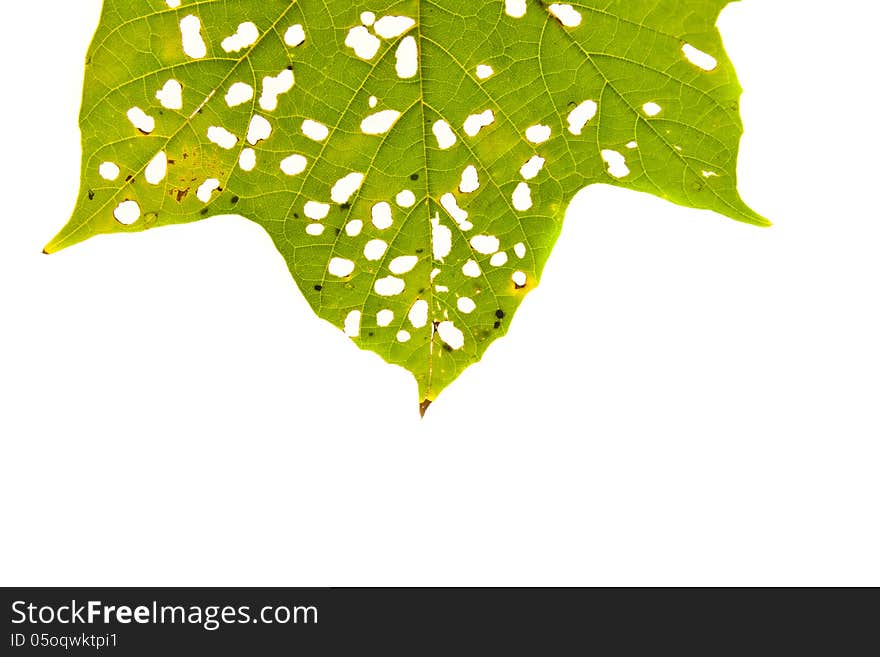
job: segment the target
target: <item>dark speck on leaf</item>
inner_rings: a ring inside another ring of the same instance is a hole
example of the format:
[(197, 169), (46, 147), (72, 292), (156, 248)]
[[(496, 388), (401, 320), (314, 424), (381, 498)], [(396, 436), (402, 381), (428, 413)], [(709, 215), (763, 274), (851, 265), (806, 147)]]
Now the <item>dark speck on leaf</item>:
[(411, 175), (410, 178), (413, 181), (415, 181), (419, 179), (419, 174), (415, 173)]
[(443, 347), (444, 350), (448, 352), (451, 352), (452, 350), (452, 346), (451, 348), (448, 344), (444, 344)]
[(230, 203), (233, 205), (237, 204), (239, 201), (240, 200), (238, 196), (232, 196), (230, 200)]
[(288, 65), (287, 68), (287, 70), (293, 70), (293, 65)]
[(424, 249), (420, 249), (422, 248), (416, 250), (416, 254), (420, 254), (424, 253)]
[(374, 337), (374, 332), (369, 332), (368, 335), (368, 337)]
[(496, 321), (493, 326), (494, 326), (495, 329), (499, 329), (501, 327), (501, 323), (500, 321)]
[(315, 291), (322, 291), (323, 287), (322, 285), (315, 285), (314, 287)]
[(208, 214), (209, 210), (208, 208), (205, 208), (200, 211), (200, 214), (203, 216), (207, 214)]
[(133, 176), (132, 175), (128, 175), (126, 178), (126, 182), (131, 182), (133, 180)]
[(89, 200), (93, 200), (95, 196), (95, 192), (93, 190), (89, 190), (88, 193), (88, 198)]
[(503, 319), (505, 316), (505, 314), (503, 310), (500, 309), (496, 311), (495, 316), (499, 319)]
[(298, 213), (294, 213), (294, 215), (293, 215), (295, 219), (299, 219), (299, 215)]
[(340, 228), (336, 228), (335, 231), (335, 235), (340, 235), (341, 231), (341, 229)]
[(351, 208), (351, 204), (349, 203), (345, 203), (339, 206), (341, 210), (347, 210)]

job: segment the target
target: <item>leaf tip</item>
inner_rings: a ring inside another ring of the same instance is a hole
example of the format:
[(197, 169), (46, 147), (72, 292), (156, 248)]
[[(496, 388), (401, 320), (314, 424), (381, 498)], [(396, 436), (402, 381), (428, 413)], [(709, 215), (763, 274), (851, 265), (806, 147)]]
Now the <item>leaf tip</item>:
[(774, 225), (769, 219), (754, 210), (737, 198), (740, 207), (735, 212), (723, 212), (721, 213), (735, 220), (762, 228), (769, 228)]
[(745, 219), (750, 223), (761, 228), (769, 228), (773, 226), (773, 222), (763, 215), (749, 208), (748, 207), (749, 212)]
[(433, 403), (431, 399), (426, 399), (420, 402), (419, 409), (420, 417), (424, 418), (426, 413), (428, 409)]
[(76, 244), (86, 240), (92, 235), (80, 227), (73, 227), (72, 222), (68, 224), (56, 235), (50, 241), (43, 249), (43, 253), (49, 255), (56, 253)]
[(761, 215), (755, 215), (755, 217), (749, 222), (760, 228), (770, 228), (774, 225), (772, 221)]
[(46, 255), (51, 255), (56, 253), (66, 248), (67, 244), (65, 244), (63, 239), (59, 239), (59, 236), (56, 236), (43, 248), (42, 253)]

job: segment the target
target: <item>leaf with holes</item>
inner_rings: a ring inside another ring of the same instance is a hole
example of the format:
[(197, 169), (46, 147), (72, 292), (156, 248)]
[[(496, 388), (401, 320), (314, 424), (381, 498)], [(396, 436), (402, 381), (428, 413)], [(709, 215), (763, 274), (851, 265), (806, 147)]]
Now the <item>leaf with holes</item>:
[(98, 234), (132, 232), (234, 212), (259, 223), (268, 232), (316, 313), (346, 332), (358, 345), (410, 370), (418, 382), (423, 410), (506, 329), (524, 296), (535, 287), (559, 232), (567, 204), (578, 190), (592, 183), (615, 184), (762, 226), (768, 223), (740, 200), (736, 184), (740, 88), (714, 23), (727, 0), (589, 0), (550, 5), (537, 0), (323, 0), (105, 0), (102, 18), (88, 55), (81, 121), (83, 136), (82, 187), (72, 220), (46, 248), (51, 253)]

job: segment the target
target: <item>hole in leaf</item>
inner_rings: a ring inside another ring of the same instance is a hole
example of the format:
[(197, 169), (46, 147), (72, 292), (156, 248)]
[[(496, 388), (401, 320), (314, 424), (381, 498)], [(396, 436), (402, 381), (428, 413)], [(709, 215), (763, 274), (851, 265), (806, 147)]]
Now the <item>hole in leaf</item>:
[(207, 136), (210, 141), (215, 144), (226, 150), (233, 149), (238, 141), (237, 137), (223, 127), (215, 126), (208, 127)]
[(400, 207), (407, 208), (412, 207), (416, 202), (416, 198), (414, 194), (411, 190), (406, 189), (398, 193), (396, 197), (396, 202)]
[(221, 46), (226, 53), (237, 53), (255, 44), (259, 38), (259, 32), (255, 24), (250, 21), (240, 24), (235, 34), (226, 38), (221, 42)]
[(378, 295), (387, 297), (399, 295), (405, 290), (405, 282), (401, 279), (393, 276), (389, 276), (377, 280), (374, 285), (374, 290)]
[(152, 133), (155, 128), (155, 119), (147, 114), (141, 109), (138, 107), (133, 107), (127, 111), (127, 117), (134, 127), (143, 133), (148, 134)]
[(329, 204), (313, 201), (308, 201), (304, 206), (304, 213), (308, 218), (316, 220), (323, 220), (329, 213), (330, 208)]
[(569, 114), (567, 118), (569, 131), (575, 135), (581, 135), (583, 130), (587, 123), (595, 117), (598, 111), (598, 104), (592, 100), (586, 100), (579, 105), (573, 110)]
[(522, 18), (526, 13), (526, 0), (505, 0), (505, 10), (508, 15), (514, 18)]
[(371, 210), (372, 223), (377, 229), (382, 230), (390, 228), (393, 223), (392, 210), (390, 204), (384, 201), (374, 205)]
[(428, 323), (429, 307), (427, 301), (423, 300), (417, 300), (410, 310), (408, 317), (411, 324), (414, 328), (422, 328)]
[(145, 170), (145, 178), (148, 183), (152, 185), (157, 185), (166, 178), (168, 161), (165, 151), (161, 151), (150, 161)]
[(416, 24), (414, 19), (404, 16), (385, 16), (376, 21), (373, 27), (377, 35), (385, 39), (393, 39), (402, 35)]
[(512, 203), (514, 208), (518, 211), (523, 212), (529, 210), (533, 205), (531, 193), (531, 188), (526, 182), (520, 182), (514, 191), (512, 197)]
[(304, 135), (315, 141), (320, 142), (326, 139), (329, 135), (329, 129), (324, 125), (311, 119), (307, 119), (303, 121), (301, 128)]
[(457, 301), (457, 306), (458, 310), (464, 314), (469, 314), (473, 312), (476, 308), (476, 304), (471, 298), (467, 297), (460, 297)]
[(113, 181), (117, 179), (120, 173), (120, 169), (115, 163), (109, 162), (104, 162), (99, 167), (99, 173), (101, 177), (109, 181)]
[(690, 44), (686, 44), (682, 47), (682, 51), (688, 61), (705, 71), (711, 71), (717, 68), (718, 63), (716, 58), (698, 49)]
[(204, 203), (209, 203), (213, 194), (213, 192), (220, 188), (220, 181), (215, 178), (209, 178), (199, 186), (196, 195), (198, 199)]
[(388, 245), (384, 240), (378, 239), (372, 239), (364, 246), (364, 255), (367, 260), (372, 261), (377, 261), (381, 259), (387, 250)]
[(470, 240), (471, 247), (478, 253), (486, 255), (490, 255), (497, 252), (500, 247), (500, 242), (497, 237), (489, 235), (477, 235)]
[(468, 116), (464, 124), (463, 128), (466, 134), (471, 137), (477, 136), (482, 129), (482, 128), (487, 127), (495, 121), (494, 113), (490, 108), (480, 113)]
[(201, 33), (201, 21), (197, 16), (189, 15), (181, 20), (180, 25), (183, 49), (186, 55), (194, 59), (200, 59), (205, 57), (207, 53), (207, 47)]
[(366, 117), (361, 123), (361, 131), (369, 135), (381, 135), (387, 133), (395, 124), (401, 115), (400, 111), (392, 110), (384, 110)]
[(526, 180), (533, 180), (540, 172), (542, 170), (545, 163), (545, 159), (539, 156), (535, 155), (523, 165), (520, 171), (521, 176)]
[(549, 140), (552, 134), (552, 129), (548, 126), (539, 124), (528, 127), (525, 133), (527, 140), (534, 144), (540, 144)]
[(478, 79), (483, 80), (487, 79), (493, 75), (494, 71), (493, 67), (489, 65), (482, 64), (477, 66), (476, 71), (476, 75)]
[(662, 107), (658, 104), (654, 102), (649, 102), (644, 104), (642, 108), (644, 113), (648, 116), (651, 117), (657, 116), (662, 111)]
[(381, 46), (381, 41), (375, 36), (365, 27), (361, 25), (350, 29), (345, 40), (345, 45), (353, 50), (358, 58), (369, 61), (373, 59)]
[(116, 221), (123, 225), (131, 225), (137, 222), (141, 215), (141, 210), (139, 205), (136, 201), (130, 200), (125, 200), (116, 207), (113, 214)]
[(389, 265), (389, 269), (393, 274), (402, 275), (408, 273), (418, 264), (418, 256), (408, 256), (400, 256), (393, 259)]
[(459, 188), (460, 193), (472, 193), (478, 189), (480, 185), (479, 180), (479, 176), (477, 170), (473, 165), (469, 165), (463, 172)]
[(618, 178), (622, 178), (630, 174), (630, 170), (626, 163), (625, 157), (620, 153), (613, 150), (607, 149), (602, 151), (601, 154), (608, 167), (608, 173), (613, 177)]
[(442, 150), (447, 150), (456, 144), (457, 138), (455, 134), (447, 122), (443, 120), (439, 120), (433, 124), (432, 129), (438, 143), (438, 147)]
[(355, 338), (359, 336), (361, 323), (361, 312), (358, 310), (352, 310), (346, 317), (344, 324), (344, 331), (347, 336), (351, 338)]
[(582, 15), (569, 4), (563, 4), (557, 3), (549, 5), (548, 9), (551, 14), (558, 19), (560, 23), (566, 27), (572, 28), (577, 27), (582, 23)]
[(395, 314), (392, 310), (388, 309), (383, 309), (378, 312), (376, 318), (378, 326), (383, 328), (389, 326), (393, 322)]
[(341, 278), (345, 278), (351, 275), (355, 269), (355, 264), (353, 261), (339, 257), (333, 257), (328, 264), (328, 271), (334, 276)]
[(482, 273), (478, 263), (470, 258), (463, 266), (462, 269), (462, 273), (466, 276), (472, 278), (476, 278), (480, 277)]
[(225, 101), (230, 108), (238, 106), (248, 102), (254, 97), (254, 90), (252, 86), (243, 82), (235, 82), (229, 89), (225, 97)]
[(435, 214), (435, 216), (432, 220), (432, 242), (434, 259), (441, 262), (450, 254), (452, 247), (452, 232), (450, 228), (441, 224), (439, 215)]
[(414, 77), (418, 71), (418, 47), (415, 39), (411, 36), (407, 36), (401, 42), (395, 54), (396, 60), (396, 71), (399, 78), (406, 79)]
[(352, 220), (347, 224), (345, 229), (346, 233), (349, 237), (355, 237), (359, 235), (362, 231), (363, 227), (363, 222), (360, 220)]
[(365, 174), (354, 172), (347, 175), (335, 183), (331, 191), (331, 199), (334, 203), (341, 204), (346, 204), (354, 194), (362, 185)]
[(297, 47), (303, 44), (306, 38), (302, 24), (296, 24), (287, 29), (284, 38), (285, 44), (290, 47)]
[(266, 118), (255, 113), (250, 121), (246, 138), (249, 144), (253, 145), (257, 145), (260, 141), (268, 139), (272, 133), (272, 126)]
[(277, 109), (279, 96), (288, 92), (293, 88), (295, 81), (293, 71), (288, 68), (283, 70), (275, 77), (268, 76), (263, 78), (263, 88), (259, 103), (260, 107), (266, 111), (273, 111)]
[(503, 251), (500, 251), (492, 256), (490, 260), (490, 264), (494, 267), (500, 267), (505, 265), (508, 261), (508, 257), (507, 253)]
[(248, 172), (252, 171), (256, 166), (256, 152), (251, 148), (246, 148), (242, 150), (239, 159), (239, 165), (242, 170)]
[(293, 154), (283, 159), (280, 164), (281, 169), (287, 176), (294, 176), (303, 172), (307, 166), (307, 160), (304, 156), (297, 154)]
[(449, 321), (439, 322), (437, 327), (437, 331), (442, 341), (447, 345), (454, 350), (458, 350), (462, 348), (465, 342), (463, 332), (455, 326), (453, 322)]
[(179, 110), (183, 108), (182, 85), (176, 79), (170, 79), (164, 85), (156, 94), (156, 98), (164, 108), (174, 110)]

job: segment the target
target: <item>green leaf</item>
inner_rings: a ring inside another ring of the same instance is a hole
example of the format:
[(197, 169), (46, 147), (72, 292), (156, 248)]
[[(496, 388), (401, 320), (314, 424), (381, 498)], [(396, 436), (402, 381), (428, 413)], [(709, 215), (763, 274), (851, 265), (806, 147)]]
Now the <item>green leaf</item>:
[(270, 234), (315, 313), (347, 332), (358, 345), (410, 370), (418, 382), (423, 409), (506, 330), (523, 297), (535, 287), (560, 230), (566, 206), (577, 191), (595, 182), (622, 186), (761, 226), (768, 223), (740, 200), (736, 184), (740, 88), (714, 23), (727, 0), (610, 0), (549, 4), (534, 0), (419, 0), (355, 2), (348, 0), (105, 0), (101, 21), (88, 55), (81, 121), (83, 137), (82, 188), (71, 221), (46, 248), (51, 253), (98, 234), (132, 232), (234, 212), (259, 223)]

